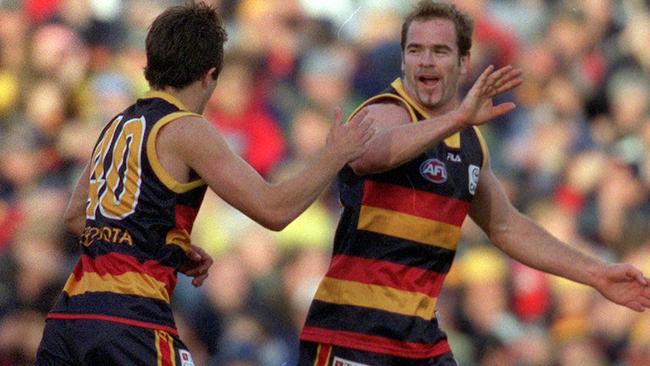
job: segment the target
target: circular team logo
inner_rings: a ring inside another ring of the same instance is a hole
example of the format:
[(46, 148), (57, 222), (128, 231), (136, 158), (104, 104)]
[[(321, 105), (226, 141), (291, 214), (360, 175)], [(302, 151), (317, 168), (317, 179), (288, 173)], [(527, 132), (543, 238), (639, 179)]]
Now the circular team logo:
[(429, 159), (422, 163), (420, 167), (420, 172), (423, 177), (431, 182), (440, 184), (446, 182), (448, 178), (448, 174), (444, 163), (437, 159)]

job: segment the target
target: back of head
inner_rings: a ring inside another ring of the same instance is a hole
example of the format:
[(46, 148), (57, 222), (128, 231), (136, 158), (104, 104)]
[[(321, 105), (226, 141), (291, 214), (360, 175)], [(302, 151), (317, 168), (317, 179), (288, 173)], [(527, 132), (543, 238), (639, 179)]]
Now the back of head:
[(183, 88), (198, 80), (209, 70), (215, 66), (216, 72), (211, 76), (216, 79), (221, 69), (223, 61), (223, 47), (227, 37), (221, 18), (215, 8), (202, 2), (196, 3), (191, 2), (185, 5), (171, 7), (167, 9), (156, 18), (152, 24), (146, 39), (147, 65), (144, 72), (145, 77), (153, 89), (161, 89), (168, 86), (178, 89)]
[(468, 56), (472, 43), (472, 35), (474, 26), (473, 21), (469, 16), (458, 9), (455, 5), (446, 3), (437, 2), (430, 0), (420, 0), (411, 12), (406, 17), (402, 27), (401, 44), (403, 51), (406, 44), (406, 40), (409, 28), (413, 21), (426, 21), (438, 18), (447, 19), (453, 22), (455, 26), (457, 37), (457, 44), (460, 56)]

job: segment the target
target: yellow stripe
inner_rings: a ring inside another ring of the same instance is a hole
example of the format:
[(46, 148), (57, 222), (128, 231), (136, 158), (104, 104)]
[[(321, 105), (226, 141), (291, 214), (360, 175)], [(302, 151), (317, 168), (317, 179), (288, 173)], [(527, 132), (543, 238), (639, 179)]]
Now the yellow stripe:
[(174, 340), (172, 336), (167, 333), (166, 333), (169, 344), (170, 356), (171, 365), (174, 366), (176, 366), (175, 352), (174, 345)]
[(411, 118), (411, 122), (417, 122), (417, 117), (412, 107), (408, 104), (409, 103), (398, 96), (393, 94), (385, 93), (386, 94), (381, 94), (373, 97), (369, 99), (364, 102), (358, 107), (354, 111), (349, 117), (348, 122), (362, 109), (368, 105), (380, 99), (394, 99), (398, 101), (403, 104), (406, 108)]
[(326, 302), (342, 305), (350, 305), (375, 309), (410, 316), (417, 316), (427, 320), (433, 319), (435, 312), (436, 298), (432, 298), (421, 293), (404, 291), (382, 286), (366, 284), (356, 282), (341, 280), (325, 277), (322, 281), (315, 295), (315, 299)]
[(172, 95), (168, 93), (162, 91), (150, 90), (144, 95), (143, 99), (155, 98), (159, 98), (164, 100), (174, 105), (178, 108), (183, 111), (187, 111), (188, 110), (182, 102)]
[(161, 330), (156, 330), (154, 331), (155, 335), (155, 343), (157, 358), (157, 366), (162, 366), (162, 356), (160, 348), (161, 335), (160, 337)]
[(461, 234), (460, 227), (411, 215), (389, 210), (362, 205), (357, 229), (370, 231), (399, 238), (440, 247), (451, 250), (456, 250)]
[(173, 244), (178, 246), (186, 253), (188, 253), (191, 247), (191, 241), (190, 234), (184, 229), (174, 228), (169, 231), (166, 237), (166, 244)]
[(177, 193), (183, 193), (205, 184), (205, 182), (201, 179), (186, 183), (181, 183), (175, 180), (162, 166), (158, 158), (156, 148), (156, 138), (159, 131), (163, 126), (180, 118), (188, 116), (196, 116), (202, 118), (200, 115), (189, 112), (176, 112), (167, 115), (157, 122), (149, 134), (147, 142), (147, 155), (151, 166), (155, 174), (166, 187)]
[[(401, 78), (397, 78), (391, 85), (398, 93), (402, 97), (411, 105), (423, 116), (427, 119), (431, 118), (428, 112), (409, 96), (406, 92), (403, 86)], [(448, 147), (455, 148), (460, 148), (460, 132), (450, 136), (443, 141)]]
[(102, 276), (93, 272), (86, 272), (78, 282), (73, 274), (70, 276), (63, 290), (70, 296), (83, 294), (87, 292), (110, 292), (127, 295), (136, 295), (164, 301), (169, 304), (170, 300), (165, 284), (148, 275), (140, 273), (129, 272), (119, 275), (113, 275), (107, 274)]

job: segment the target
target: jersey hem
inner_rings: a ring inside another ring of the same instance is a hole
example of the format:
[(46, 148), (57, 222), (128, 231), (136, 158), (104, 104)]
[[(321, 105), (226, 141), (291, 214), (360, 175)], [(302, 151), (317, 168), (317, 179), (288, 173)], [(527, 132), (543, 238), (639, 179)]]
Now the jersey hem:
[(92, 320), (105, 321), (143, 328), (157, 330), (162, 330), (174, 335), (178, 336), (178, 332), (175, 327), (167, 326), (160, 324), (153, 323), (118, 317), (98, 314), (67, 313), (49, 313), (46, 318), (46, 320)]

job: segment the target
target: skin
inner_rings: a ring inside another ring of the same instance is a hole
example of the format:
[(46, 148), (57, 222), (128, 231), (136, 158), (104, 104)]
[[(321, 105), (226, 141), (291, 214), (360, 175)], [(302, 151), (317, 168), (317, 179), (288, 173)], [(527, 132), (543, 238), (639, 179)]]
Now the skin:
[[(446, 138), (470, 126), (483, 124), (514, 109), (514, 103), (492, 104), (492, 97), (521, 85), (521, 71), (509, 66), (496, 70), (491, 65), (482, 73), (463, 100), (458, 97), (458, 83), (467, 72), (469, 56), (459, 56), (455, 27), (449, 19), (413, 21), (408, 31), (402, 58), (403, 84), (408, 95), (430, 114), (431, 118), (417, 123), (412, 123), (406, 109), (400, 104), (390, 102), (372, 104), (362, 109), (372, 121), (376, 132), (369, 144), (368, 150), (350, 165), (358, 175), (378, 173), (392, 169), (416, 157), (434, 147)], [(495, 246), (514, 259), (539, 270), (592, 286), (609, 300), (637, 311), (643, 311), (650, 306), (650, 287), (644, 274), (632, 265), (623, 263), (609, 264), (583, 254), (555, 238), (512, 206), (488, 161), (481, 170), (479, 184), (469, 215), (484, 231)]]
[[(227, 202), (260, 224), (272, 230), (281, 230), (306, 209), (322, 192), (346, 163), (357, 158), (365, 151), (374, 131), (370, 126), (372, 122), (363, 111), (349, 123), (342, 123), (341, 111), (337, 109), (335, 121), (330, 130), (325, 147), (303, 170), (291, 178), (275, 183), (268, 182), (229, 148), (223, 137), (208, 121), (201, 117), (185, 117), (164, 126), (157, 135), (156, 149), (161, 166), (178, 182), (188, 183), (191, 169), (196, 171), (214, 192)], [(193, 112), (201, 114), (217, 83), (211, 76), (217, 69), (211, 68), (197, 81), (182, 89), (166, 88), (162, 90), (174, 96)], [(85, 227), (85, 207), (88, 194), (89, 170), (87, 166), (72, 195), (64, 216), (67, 229), (73, 234), (80, 235)], [(181, 272), (193, 277), (193, 284), (198, 287), (203, 283), (213, 262), (212, 258), (200, 248), (192, 246), (186, 263), (180, 268)]]

